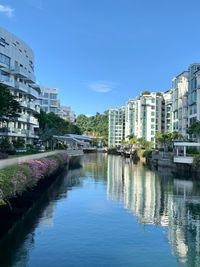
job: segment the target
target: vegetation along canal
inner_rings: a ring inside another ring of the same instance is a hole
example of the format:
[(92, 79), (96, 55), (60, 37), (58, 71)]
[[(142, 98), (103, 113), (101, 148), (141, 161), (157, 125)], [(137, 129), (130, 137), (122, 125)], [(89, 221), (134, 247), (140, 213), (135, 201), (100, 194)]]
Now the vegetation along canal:
[(120, 156), (101, 154), (89, 154), (82, 157), (81, 168), (71, 170), (66, 174), (58, 178), (41, 198), (9, 232), (0, 243), (0, 266), (40, 266), (44, 267), (65, 266), (200, 266), (200, 181), (188, 177), (168, 176), (170, 175), (156, 173), (143, 166), (141, 163), (135, 164), (129, 159), (125, 159)]

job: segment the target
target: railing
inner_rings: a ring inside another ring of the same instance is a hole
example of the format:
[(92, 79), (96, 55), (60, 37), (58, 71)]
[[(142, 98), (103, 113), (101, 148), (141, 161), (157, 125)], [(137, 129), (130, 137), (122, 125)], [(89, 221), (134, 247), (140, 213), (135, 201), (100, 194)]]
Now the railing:
[(32, 81), (30, 82), (35, 82), (35, 75), (33, 73), (29, 73), (27, 70), (20, 66), (17, 66), (16, 68), (12, 70), (12, 73), (21, 75), (22, 76), (27, 80)]
[(11, 86), (13, 87), (14, 85), (14, 80), (9, 77), (4, 75), (0, 75), (0, 82), (6, 85)]

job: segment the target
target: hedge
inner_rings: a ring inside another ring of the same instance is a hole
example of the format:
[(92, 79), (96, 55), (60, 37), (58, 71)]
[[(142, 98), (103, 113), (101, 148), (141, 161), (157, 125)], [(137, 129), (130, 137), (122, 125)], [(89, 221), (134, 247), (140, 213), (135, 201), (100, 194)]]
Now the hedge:
[(33, 189), (37, 185), (40, 180), (47, 178), (54, 174), (58, 169), (63, 167), (68, 161), (68, 157), (66, 153), (61, 153), (44, 158), (36, 160), (31, 160), (17, 165), (13, 165), (4, 169), (0, 170), (0, 205), (4, 205), (8, 203), (10, 198), (16, 197), (23, 194), (27, 189)]

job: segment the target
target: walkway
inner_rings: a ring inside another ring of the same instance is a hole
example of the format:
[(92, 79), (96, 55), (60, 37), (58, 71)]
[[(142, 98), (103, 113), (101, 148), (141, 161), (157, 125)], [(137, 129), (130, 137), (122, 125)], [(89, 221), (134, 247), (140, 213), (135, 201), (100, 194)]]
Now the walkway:
[(15, 164), (19, 164), (27, 161), (30, 160), (38, 159), (63, 152), (68, 152), (66, 153), (70, 156), (68, 157), (74, 157), (83, 155), (83, 152), (80, 150), (56, 150), (54, 151), (41, 153), (24, 156), (8, 159), (0, 160), (0, 169), (2, 169)]

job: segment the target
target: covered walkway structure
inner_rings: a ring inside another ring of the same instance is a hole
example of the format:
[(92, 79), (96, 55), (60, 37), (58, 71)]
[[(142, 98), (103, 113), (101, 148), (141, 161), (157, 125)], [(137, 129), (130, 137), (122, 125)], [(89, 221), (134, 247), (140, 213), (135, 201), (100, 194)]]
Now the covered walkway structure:
[(55, 135), (52, 137), (56, 140), (64, 143), (67, 144), (69, 149), (77, 149), (90, 147), (90, 144), (92, 140), (90, 137), (81, 135), (69, 134), (67, 134), (63, 136), (59, 136)]
[[(186, 142), (174, 142), (174, 146), (176, 150), (176, 156), (174, 156), (174, 163), (175, 163), (192, 164), (194, 159), (195, 158), (191, 156), (187, 156), (187, 147), (191, 147), (196, 148), (200, 147), (200, 143)], [(183, 152), (179, 150), (181, 150), (182, 148)]]

